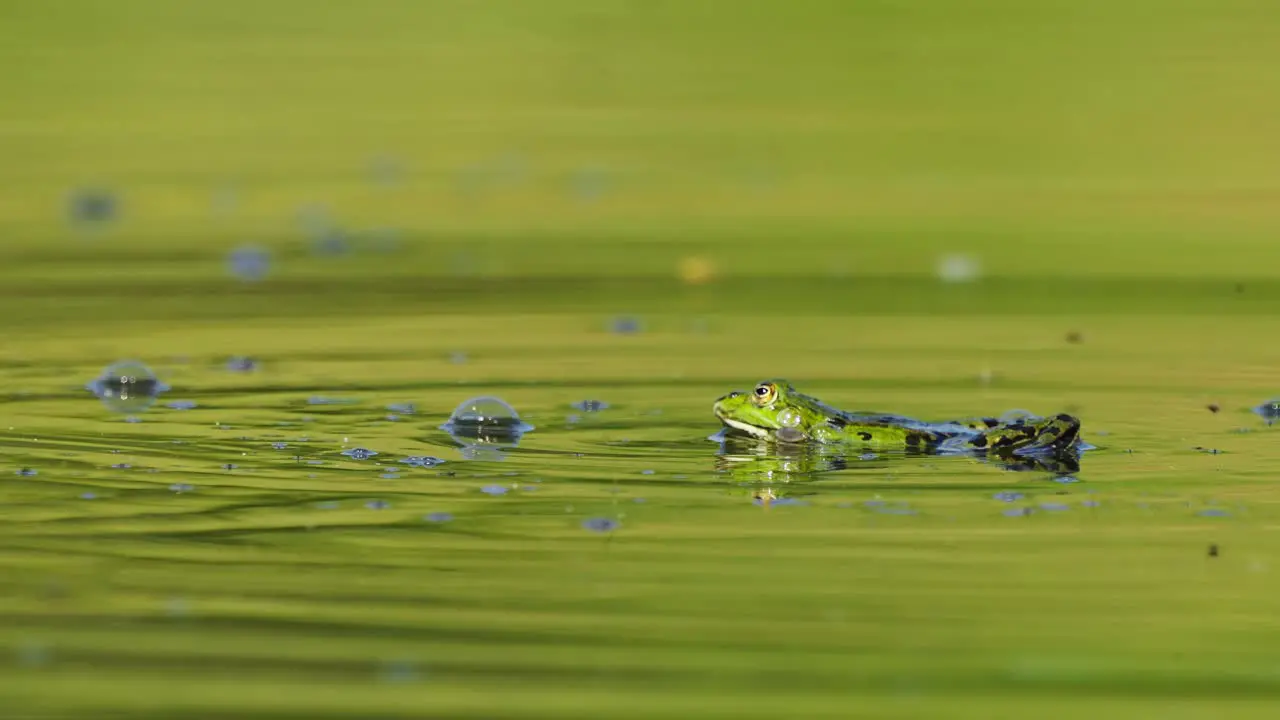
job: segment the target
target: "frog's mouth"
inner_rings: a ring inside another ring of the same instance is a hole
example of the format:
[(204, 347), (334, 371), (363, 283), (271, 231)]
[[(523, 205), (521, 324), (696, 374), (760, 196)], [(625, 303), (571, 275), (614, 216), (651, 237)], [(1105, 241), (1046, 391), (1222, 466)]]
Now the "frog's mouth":
[(754, 426), (747, 423), (729, 418), (723, 415), (717, 414), (722, 423), (726, 426), (746, 433), (758, 438), (769, 438), (771, 431), (768, 429)]

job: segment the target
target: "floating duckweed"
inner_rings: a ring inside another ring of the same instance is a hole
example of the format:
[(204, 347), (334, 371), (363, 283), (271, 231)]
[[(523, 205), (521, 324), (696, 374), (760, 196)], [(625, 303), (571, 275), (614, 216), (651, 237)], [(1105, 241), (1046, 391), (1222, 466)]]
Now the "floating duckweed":
[(620, 526), (619, 522), (610, 518), (599, 517), (586, 519), (582, 523), (582, 527), (587, 530), (595, 532), (610, 532), (616, 529)]
[(110, 411), (121, 413), (135, 413), (144, 411), (151, 407), (160, 393), (168, 390), (169, 386), (158, 380), (154, 372), (144, 364), (135, 360), (125, 360), (113, 364), (105, 368), (98, 377), (86, 386)]
[(375, 451), (358, 447), (342, 451), (340, 454), (356, 460), (365, 460), (380, 454)]

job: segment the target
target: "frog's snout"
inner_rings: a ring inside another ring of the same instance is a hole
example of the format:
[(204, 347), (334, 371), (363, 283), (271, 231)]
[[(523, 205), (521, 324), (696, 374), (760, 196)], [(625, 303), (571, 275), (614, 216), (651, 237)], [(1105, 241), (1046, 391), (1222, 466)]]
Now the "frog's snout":
[(724, 413), (724, 403), (729, 400), (735, 399), (740, 397), (744, 394), (740, 391), (734, 391), (718, 398), (713, 404), (713, 410), (718, 416)]

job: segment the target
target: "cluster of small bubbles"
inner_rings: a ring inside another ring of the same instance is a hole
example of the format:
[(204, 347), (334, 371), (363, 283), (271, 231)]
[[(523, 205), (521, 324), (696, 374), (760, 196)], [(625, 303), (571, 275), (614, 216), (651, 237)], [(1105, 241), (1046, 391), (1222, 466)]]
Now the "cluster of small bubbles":
[(271, 261), (271, 254), (267, 249), (254, 245), (246, 245), (233, 249), (230, 253), (227, 260), (228, 270), (234, 277), (246, 282), (255, 282), (264, 279), (270, 271)]
[(412, 403), (394, 403), (387, 405), (386, 409), (395, 413), (407, 415), (411, 415), (416, 413), (416, 405)]
[(174, 483), (169, 486), (169, 490), (178, 494), (190, 492), (194, 491), (194, 485), (187, 483)]
[(447, 512), (432, 512), (423, 516), (424, 521), (434, 523), (445, 523), (453, 520), (453, 515)]
[(1258, 415), (1265, 420), (1268, 425), (1273, 424), (1280, 416), (1280, 399), (1272, 399), (1252, 408), (1252, 412)]
[(258, 367), (257, 361), (252, 358), (245, 356), (233, 356), (226, 361), (226, 370), (233, 372), (250, 372), (255, 371)]
[(936, 268), (936, 272), (939, 279), (947, 283), (967, 283), (978, 279), (982, 272), (980, 262), (974, 256), (959, 254), (951, 254), (939, 258)]
[(181, 411), (193, 409), (197, 407), (197, 403), (189, 400), (177, 400), (169, 403), (165, 406), (171, 409)]
[(379, 499), (375, 500), (372, 500), (365, 503), (365, 508), (373, 510), (381, 510), (391, 508), (391, 503), (387, 501)]
[(135, 360), (126, 360), (111, 364), (103, 370), (96, 379), (86, 385), (87, 389), (100, 399), (109, 410), (120, 413), (135, 413), (144, 411), (153, 405), (159, 394), (170, 389), (168, 385), (160, 381), (152, 370), (144, 364)]
[(617, 529), (621, 525), (618, 521), (610, 518), (599, 517), (586, 519), (582, 523), (582, 527), (587, 530), (595, 532), (611, 532)]
[(589, 399), (572, 403), (570, 407), (587, 413), (603, 411), (611, 406), (606, 402), (598, 400)]
[(34, 476), (38, 474), (37, 470), (33, 468), (21, 468), (17, 470), (16, 469), (15, 474), (19, 476)]
[(445, 463), (443, 459), (431, 456), (410, 456), (400, 460), (401, 463), (414, 467), (431, 467)]
[(631, 316), (622, 316), (611, 319), (609, 327), (610, 331), (615, 334), (620, 334), (627, 335), (640, 333), (643, 328), (639, 319)]
[(1024, 494), (1022, 493), (1011, 491), (1002, 491), (993, 495), (993, 499), (1003, 502), (1015, 502), (1024, 498)]
[(484, 493), (489, 495), (498, 496), (508, 494), (509, 488), (505, 486), (494, 484), (490, 484), (482, 487), (480, 490)]
[(118, 219), (120, 204), (116, 195), (111, 191), (100, 188), (83, 188), (71, 192), (67, 199), (67, 218), (74, 224), (84, 226), (102, 226)]
[(365, 460), (380, 454), (375, 451), (358, 447), (342, 451), (340, 454), (356, 460)]

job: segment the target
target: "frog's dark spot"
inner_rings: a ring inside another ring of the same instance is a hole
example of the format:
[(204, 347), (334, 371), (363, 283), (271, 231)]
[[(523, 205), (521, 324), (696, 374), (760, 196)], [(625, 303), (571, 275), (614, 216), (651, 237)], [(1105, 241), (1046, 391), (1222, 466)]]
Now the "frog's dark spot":
[(859, 438), (864, 441), (870, 441), (872, 438), (872, 434), (868, 432), (863, 431), (858, 433)]
[(911, 447), (918, 447), (921, 443), (921, 435), (916, 433), (908, 433), (905, 439), (905, 444)]
[(986, 428), (990, 429), (996, 427), (1000, 424), (1000, 420), (996, 418), (983, 418), (982, 421)]
[(974, 447), (981, 448), (985, 448), (988, 443), (988, 439), (985, 435), (981, 435), (972, 439), (971, 443)]
[(1208, 553), (1209, 557), (1219, 557), (1219, 547), (1215, 544), (1211, 544), (1208, 549)]
[(827, 420), (827, 424), (831, 427), (838, 430), (847, 426), (848, 422), (846, 419), (838, 416), (832, 416)]

